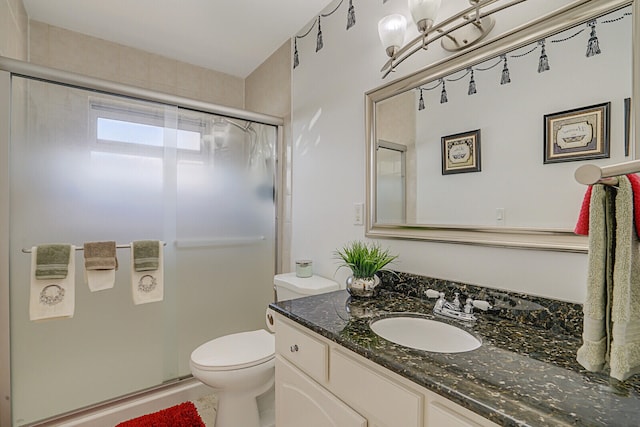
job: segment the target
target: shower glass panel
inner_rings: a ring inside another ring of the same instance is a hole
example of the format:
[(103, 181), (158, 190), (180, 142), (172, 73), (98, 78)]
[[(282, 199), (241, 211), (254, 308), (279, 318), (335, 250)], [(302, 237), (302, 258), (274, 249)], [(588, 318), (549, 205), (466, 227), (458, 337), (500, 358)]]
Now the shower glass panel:
[[(12, 80), (12, 110), (10, 160), (10, 252), (12, 407), (13, 425), (20, 426), (188, 376), (190, 351), (203, 342), (228, 333), (264, 327), (264, 309), (272, 299), (272, 281), (275, 263), (275, 216), (274, 193), (276, 127), (169, 106), (14, 76)], [(21, 249), (47, 243), (71, 243), (81, 247), (83, 242), (113, 240), (120, 244), (143, 239), (164, 240), (164, 301), (134, 306), (131, 288), (131, 251), (125, 247), (117, 250), (119, 264), (114, 288), (91, 293), (84, 279), (83, 252), (76, 251), (75, 312), (72, 318), (33, 322), (29, 320), (30, 256)]]

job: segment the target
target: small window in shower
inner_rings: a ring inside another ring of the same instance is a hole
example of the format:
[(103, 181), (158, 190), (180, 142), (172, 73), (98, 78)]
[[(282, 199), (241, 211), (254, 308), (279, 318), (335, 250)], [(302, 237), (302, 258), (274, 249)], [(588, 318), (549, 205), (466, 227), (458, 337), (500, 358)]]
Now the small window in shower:
[[(100, 142), (104, 141), (144, 145), (156, 147), (163, 147), (164, 127), (120, 120), (110, 119), (98, 117), (97, 122), (97, 138)], [(177, 148), (180, 150), (186, 150), (199, 152), (201, 148), (200, 144), (201, 138), (201, 133), (189, 130), (177, 129)]]
[(167, 147), (166, 141), (173, 141), (181, 158), (197, 160), (202, 156), (206, 156), (206, 149), (202, 143), (206, 126), (199, 117), (191, 117), (185, 113), (172, 117), (164, 111), (161, 107), (142, 104), (134, 104), (122, 105), (97, 98), (90, 101), (90, 125), (94, 138), (92, 152), (106, 152), (114, 154), (124, 154), (147, 157), (163, 157), (163, 149)]

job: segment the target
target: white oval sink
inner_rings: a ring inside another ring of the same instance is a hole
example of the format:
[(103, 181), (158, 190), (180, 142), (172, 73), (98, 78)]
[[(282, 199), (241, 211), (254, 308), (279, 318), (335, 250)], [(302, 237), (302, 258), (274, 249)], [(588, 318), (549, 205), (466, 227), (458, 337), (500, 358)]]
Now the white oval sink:
[(376, 320), (370, 323), (370, 327), (376, 334), (389, 341), (406, 347), (438, 353), (455, 353), (471, 351), (480, 347), (481, 341), (469, 333), (455, 326), (445, 323), (420, 317), (399, 316)]

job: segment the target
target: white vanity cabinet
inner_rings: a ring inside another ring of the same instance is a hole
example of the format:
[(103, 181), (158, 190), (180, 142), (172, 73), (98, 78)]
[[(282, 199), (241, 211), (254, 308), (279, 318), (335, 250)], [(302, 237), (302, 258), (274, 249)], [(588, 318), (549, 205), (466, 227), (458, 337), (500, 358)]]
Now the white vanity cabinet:
[(315, 382), (280, 356), (276, 356), (276, 427), (367, 427), (367, 420)]
[(356, 427), (496, 427), (494, 423), (396, 374), (280, 315), (276, 315), (276, 427), (319, 426)]
[(304, 332), (291, 324), (283, 322), (276, 317), (276, 427), (367, 427), (367, 420), (324, 388), (328, 378), (328, 357), (329, 345), (324, 341)]

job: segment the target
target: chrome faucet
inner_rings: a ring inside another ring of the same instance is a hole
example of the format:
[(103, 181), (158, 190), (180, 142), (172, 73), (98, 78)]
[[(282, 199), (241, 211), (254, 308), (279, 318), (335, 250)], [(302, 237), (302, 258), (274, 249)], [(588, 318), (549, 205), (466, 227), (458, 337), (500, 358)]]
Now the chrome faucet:
[(439, 292), (431, 289), (427, 289), (424, 294), (429, 298), (438, 298), (433, 309), (434, 314), (442, 315), (451, 318), (469, 321), (474, 321), (477, 319), (473, 313), (473, 309), (474, 307), (485, 311), (493, 307), (486, 301), (480, 300), (473, 300), (471, 297), (466, 299), (464, 307), (461, 305), (458, 292), (454, 293), (454, 300), (451, 302), (446, 301), (444, 292)]

